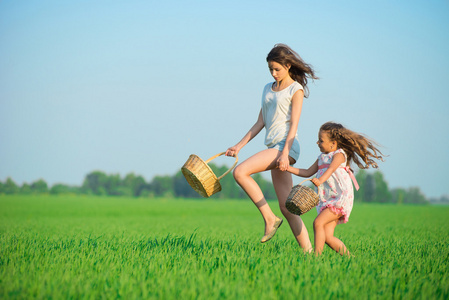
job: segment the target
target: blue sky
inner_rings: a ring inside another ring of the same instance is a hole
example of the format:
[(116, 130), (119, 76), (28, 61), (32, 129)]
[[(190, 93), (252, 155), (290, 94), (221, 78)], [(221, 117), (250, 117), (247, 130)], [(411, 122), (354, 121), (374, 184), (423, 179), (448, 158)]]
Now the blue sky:
[[(275, 43), (286, 43), (298, 52), (305, 61), (313, 65), (320, 79), (310, 84), (310, 97), (305, 100), (298, 132), (302, 151), (297, 167), (309, 167), (320, 153), (315, 143), (320, 125), (329, 120), (337, 121), (356, 131), (367, 134), (381, 144), (388, 158), (379, 166), (391, 188), (419, 186), (426, 196), (433, 197), (449, 193), (445, 170), (449, 163), (449, 137), (449, 104), (446, 87), (449, 80), (449, 1), (443, 1), (254, 1), (0, 1), (0, 181), (11, 177), (19, 184), (43, 178), (50, 184), (61, 183), (80, 185), (87, 173), (96, 170), (124, 175), (133, 172), (151, 180), (154, 175), (174, 175), (193, 152), (205, 159), (228, 148), (240, 140), (257, 118), (263, 86), (272, 80), (264, 58)], [(240, 152), (240, 161), (264, 148), (262, 133)], [(231, 165), (233, 159), (221, 157), (215, 163)]]

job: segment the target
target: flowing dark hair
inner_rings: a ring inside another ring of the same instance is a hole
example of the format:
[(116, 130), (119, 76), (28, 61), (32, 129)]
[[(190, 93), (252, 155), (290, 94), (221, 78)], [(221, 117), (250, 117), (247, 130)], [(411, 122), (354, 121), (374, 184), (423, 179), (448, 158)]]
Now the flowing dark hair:
[(377, 163), (372, 159), (377, 159), (384, 162), (382, 155), (385, 156), (376, 146), (378, 145), (373, 140), (362, 134), (349, 130), (339, 123), (327, 122), (321, 126), (320, 131), (328, 132), (329, 140), (337, 142), (337, 147), (343, 149), (347, 156), (347, 166), (350, 166), (352, 160), (359, 168), (364, 169), (371, 167), (378, 168)]
[(290, 65), (289, 74), (292, 79), (296, 81), (302, 85), (305, 91), (305, 97), (308, 97), (309, 91), (307, 86), (308, 78), (315, 79), (320, 79), (314, 75), (315, 73), (311, 65), (305, 63), (299, 55), (288, 46), (284, 44), (276, 44), (273, 48), (269, 53), (266, 58), (267, 62), (276, 62), (284, 66)]

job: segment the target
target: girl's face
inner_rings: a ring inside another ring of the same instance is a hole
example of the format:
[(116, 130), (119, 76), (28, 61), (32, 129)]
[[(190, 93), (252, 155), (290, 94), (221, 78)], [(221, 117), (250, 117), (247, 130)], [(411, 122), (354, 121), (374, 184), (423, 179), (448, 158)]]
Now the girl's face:
[(328, 132), (324, 131), (320, 131), (319, 134), (317, 144), (320, 149), (321, 152), (326, 153), (328, 153), (337, 150), (337, 143), (336, 141), (332, 141), (330, 140)]
[(284, 66), (276, 62), (272, 61), (271, 61), (269, 62), (268, 63), (269, 69), (271, 74), (276, 81), (277, 82), (279, 82), (286, 78), (288, 75), (289, 77), (289, 70), (290, 66)]

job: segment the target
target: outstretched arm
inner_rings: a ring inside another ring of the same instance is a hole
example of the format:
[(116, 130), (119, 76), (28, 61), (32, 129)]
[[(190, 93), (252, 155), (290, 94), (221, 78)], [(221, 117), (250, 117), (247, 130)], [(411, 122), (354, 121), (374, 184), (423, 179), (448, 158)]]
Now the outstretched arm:
[(312, 179), (312, 181), (317, 187), (327, 181), (332, 174), (340, 165), (346, 161), (345, 157), (342, 153), (338, 153), (333, 156), (333, 157), (331, 162), (328, 168), (320, 178), (316, 178)]
[(239, 151), (250, 141), (264, 128), (264, 124), (263, 119), (262, 110), (260, 110), (258, 118), (256, 122), (255, 123), (244, 137), (236, 145), (229, 148), (227, 150), (225, 155), (228, 156), (234, 156), (238, 155)]
[(290, 166), (289, 165), (286, 171), (287, 171), (295, 175), (302, 177), (309, 177), (314, 175), (318, 170), (318, 160), (316, 160), (314, 164), (307, 169), (301, 169)]

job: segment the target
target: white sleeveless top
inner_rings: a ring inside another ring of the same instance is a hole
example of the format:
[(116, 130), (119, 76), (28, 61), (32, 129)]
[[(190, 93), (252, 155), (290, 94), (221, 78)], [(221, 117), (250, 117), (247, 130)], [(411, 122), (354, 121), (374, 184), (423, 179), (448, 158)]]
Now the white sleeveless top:
[(299, 90), (304, 90), (302, 85), (295, 81), (291, 85), (284, 89), (276, 92), (272, 90), (273, 83), (268, 83), (264, 88), (262, 99), (262, 111), (263, 119), (266, 131), (265, 141), (265, 145), (269, 147), (273, 146), (285, 139), (290, 128), (291, 120), (291, 106), (292, 96)]

